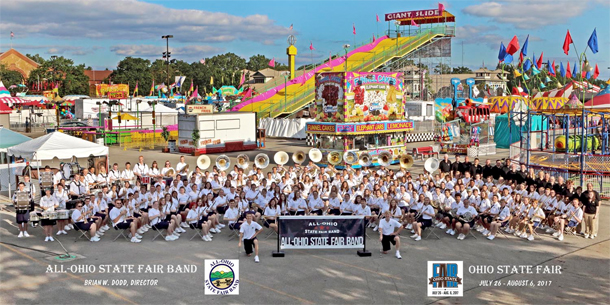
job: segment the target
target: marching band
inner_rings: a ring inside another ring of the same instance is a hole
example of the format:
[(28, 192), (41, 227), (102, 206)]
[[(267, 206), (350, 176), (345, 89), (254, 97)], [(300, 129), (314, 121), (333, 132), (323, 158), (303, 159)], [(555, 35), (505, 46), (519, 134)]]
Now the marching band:
[[(364, 215), (369, 227), (379, 232), (384, 251), (388, 251), (391, 243), (399, 249), (400, 242), (396, 232), (403, 229), (410, 230), (415, 241), (420, 241), (424, 230), (433, 227), (464, 240), (475, 230), (492, 240), (500, 234), (511, 234), (532, 241), (538, 236), (535, 229), (540, 229), (562, 241), (565, 231), (576, 233), (588, 214), (587, 238), (596, 238), (596, 219), (599, 212), (599, 194), (590, 187), (585, 191), (560, 177), (556, 178), (542, 172), (527, 171), (525, 167), (498, 160), (494, 167), (489, 159), (481, 166), (478, 159), (452, 162), (445, 155), (442, 161), (434, 160), (437, 167), (416, 176), (403, 167), (398, 170), (389, 170), (385, 164), (373, 169), (365, 159), (362, 168), (337, 170), (333, 166), (319, 167), (313, 162), (301, 166), (304, 159), (301, 152), (293, 166), (286, 166), (288, 156), (276, 156), (276, 165), (264, 173), (269, 164), (268, 156), (260, 154), (256, 157), (251, 169), (246, 157), (238, 156), (238, 164), (229, 173), (229, 158), (221, 156), (209, 171), (211, 163), (208, 157), (200, 158), (191, 171), (183, 156), (174, 169), (168, 160), (160, 170), (155, 160), (149, 167), (141, 155), (132, 170), (128, 161), (123, 170), (115, 163), (106, 175), (105, 169), (92, 168), (73, 173), (69, 176), (53, 174), (47, 169), (50, 179), (35, 210), (33, 202), (34, 191), (28, 179), (20, 184), (13, 198), (20, 237), (28, 237), (28, 222), (40, 223), (45, 232), (45, 241), (53, 241), (53, 226), (57, 226), (57, 236), (75, 228), (90, 233), (94, 243), (111, 227), (128, 230), (131, 242), (137, 243), (148, 230), (167, 230), (166, 241), (176, 240), (189, 228), (200, 231), (202, 240), (209, 241), (226, 226), (231, 230), (238, 230), (246, 223), (254, 222), (277, 231), (276, 217), (283, 215)], [(310, 159), (320, 162), (320, 157), (310, 154)], [(255, 236), (250, 223), (247, 235)], [(258, 246), (249, 241), (248, 246)]]

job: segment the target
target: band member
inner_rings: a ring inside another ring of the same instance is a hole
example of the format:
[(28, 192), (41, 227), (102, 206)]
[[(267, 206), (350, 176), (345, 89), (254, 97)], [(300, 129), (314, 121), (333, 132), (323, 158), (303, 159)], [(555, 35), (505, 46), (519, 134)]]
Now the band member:
[(114, 163), (112, 168), (109, 173), (109, 180), (110, 184), (118, 184), (120, 181), (121, 177), (121, 173), (118, 168), (118, 164), (116, 163)]
[[(85, 195), (85, 186), (81, 183), (80, 179), (80, 175), (76, 172), (74, 175), (74, 180), (71, 184), (70, 182), (69, 194), (72, 200), (75, 200), (84, 195)], [(72, 207), (67, 207), (70, 208)]]
[[(474, 220), (477, 215), (477, 212), (474, 206), (474, 203), (470, 204), (466, 201), (464, 203), (464, 207), (458, 209), (457, 213), (458, 217), (456, 224), (455, 223), (456, 232), (460, 233), (457, 238), (459, 240), (463, 240), (467, 236), (470, 231), (470, 229), (474, 224)], [(463, 217), (469, 212), (472, 218), (469, 222), (465, 222), (468, 220)]]
[(114, 227), (121, 230), (130, 229), (130, 235), (132, 243), (137, 243), (141, 242), (141, 238), (142, 236), (137, 233), (137, 226), (133, 219), (129, 217), (128, 212), (128, 208), (123, 206), (123, 200), (117, 199), (115, 202), (115, 206), (110, 212), (110, 218)]
[(150, 224), (154, 229), (159, 230), (163, 229), (167, 230), (166, 241), (173, 241), (178, 239), (180, 235), (176, 229), (178, 229), (178, 226), (175, 220), (170, 217), (167, 217), (164, 211), (166, 205), (170, 205), (166, 203), (164, 198), (162, 198), (158, 201), (154, 201), (148, 213), (149, 215)]
[(277, 200), (276, 198), (272, 198), (269, 202), (265, 209), (263, 217), (264, 223), (263, 223), (265, 227), (272, 228), (276, 233), (278, 232), (278, 228), (276, 222), (277, 217), (281, 215), (281, 210), (279, 206), (277, 206)]
[(88, 215), (82, 212), (83, 207), (83, 203), (78, 202), (75, 209), (72, 214), (72, 221), (76, 227), (80, 230), (84, 231), (88, 231), (91, 237), (90, 241), (95, 242), (99, 242), (101, 235), (97, 231), (97, 227), (95, 223), (88, 221)]
[(490, 233), (488, 237), (489, 240), (493, 240), (498, 232), (503, 226), (507, 226), (511, 218), (510, 207), (507, 205), (506, 200), (502, 199), (500, 203), (501, 208), (499, 213), (490, 224)]
[(180, 156), (179, 162), (177, 163), (176, 168), (177, 173), (185, 177), (188, 175), (188, 165), (185, 161), (185, 157), (184, 156)]
[(97, 183), (97, 176), (95, 173), (95, 169), (96, 168), (92, 167), (88, 170), (89, 169), (83, 169), (83, 174), (84, 180), (86, 184), (89, 189), (93, 189), (96, 187)]
[[(18, 238), (25, 237), (30, 237), (27, 231), (30, 214), (31, 207), (25, 209), (16, 209), (16, 221), (20, 231)], [(25, 190), (25, 182), (19, 182), (18, 186), (18, 190), (13, 195), (13, 202), (16, 206), (17, 202), (18, 194), (23, 193), (27, 193), (28, 202), (32, 198), (30, 193)]]
[(188, 214), (186, 217), (186, 221), (191, 229), (195, 230), (199, 229), (201, 230), (202, 240), (208, 242), (212, 241), (211, 233), (209, 231), (211, 223), (208, 219), (205, 206), (202, 199), (198, 199), (195, 206), (189, 210)]
[(225, 211), (224, 220), (227, 221), (227, 224), (231, 230), (239, 230), (240, 227), (243, 222), (243, 217), (241, 216), (245, 214), (245, 212), (242, 213), (238, 207), (237, 208), (237, 204), (234, 199), (230, 199), (232, 200), (229, 200), (229, 208)]
[(420, 218), (412, 223), (412, 227), (413, 227), (416, 233), (410, 237), (417, 241), (421, 241), (421, 236), (422, 230), (424, 230), (432, 225), (432, 220), (435, 216), (434, 209), (430, 203), (430, 200), (426, 198), (425, 202), (424, 200), (425, 205), (420, 212), (421, 216)]
[(139, 162), (135, 164), (133, 171), (134, 175), (141, 181), (142, 177), (147, 176), (148, 176), (149, 170), (148, 165), (144, 163), (144, 158), (143, 156), (139, 156), (138, 161)]
[[(51, 194), (51, 190), (47, 188), (45, 196), (41, 197), (39, 205), (43, 210), (43, 215), (49, 213), (53, 213), (58, 206), (59, 206), (57, 202)], [(57, 224), (55, 219), (49, 219), (41, 218), (41, 225), (43, 228), (46, 236), (44, 241), (54, 241), (52, 236), (53, 232), (53, 226)], [(59, 231), (58, 234), (59, 236)]]
[[(58, 184), (56, 189), (53, 193), (53, 197), (54, 197), (58, 204), (58, 209), (63, 210), (67, 209), (68, 194), (64, 189), (64, 187), (62, 184)], [(66, 230), (67, 231), (73, 228), (73, 226), (68, 219), (61, 220), (57, 220), (57, 225), (58, 234), (67, 234)]]
[(309, 201), (309, 206), (310, 214), (323, 215), (324, 203), (320, 197), (318, 197), (318, 193), (317, 191), (313, 191), (311, 197)]
[[(340, 206), (341, 208), (341, 200), (337, 195), (337, 191), (333, 191), (330, 193), (329, 204), (330, 211), (329, 209), (329, 214), (334, 215), (340, 215), (341, 213)], [(347, 194), (347, 199), (349, 202), (349, 194)]]
[(526, 236), (529, 241), (534, 241), (534, 231), (540, 224), (545, 218), (545, 214), (541, 207), (539, 207), (539, 203), (536, 199), (532, 201), (532, 206), (528, 212), (527, 221), (525, 224), (526, 228), (528, 228), (530, 232), (529, 236), (526, 235), (526, 231), (525, 229), (522, 237)]
[(125, 183), (128, 182), (132, 185), (135, 181), (135, 176), (133, 170), (131, 170), (131, 166), (130, 162), (126, 162), (125, 165), (125, 169), (121, 174), (121, 181)]
[(99, 173), (96, 178), (96, 182), (99, 187), (109, 186), (110, 184), (110, 178), (108, 174), (106, 172), (106, 168), (102, 166), (99, 170)]
[(243, 240), (246, 253), (247, 256), (251, 256), (252, 252), (252, 246), (254, 246), (254, 250), (255, 256), (254, 260), (257, 264), (259, 261), (258, 252), (259, 254), (259, 244), (256, 236), (261, 232), (262, 228), (259, 224), (253, 221), (253, 215), (250, 213), (246, 213), (246, 221), (241, 225), (240, 230), (239, 242), (238, 247), (241, 247), (242, 241)]
[(578, 198), (574, 198), (572, 201), (572, 205), (567, 213), (561, 216), (559, 221), (560, 225), (558, 232), (554, 233), (553, 236), (557, 237), (558, 241), (563, 241), (564, 237), (563, 233), (566, 226), (571, 229), (575, 230), (578, 225), (582, 222), (583, 218), (583, 211), (580, 207)]
[[(391, 217), (391, 213), (388, 211), (386, 211), (383, 218), (379, 222), (379, 239), (382, 244), (382, 253), (385, 254), (391, 249), (390, 243), (395, 245), (396, 251), (396, 258), (401, 259), (400, 250), (400, 238), (398, 235), (403, 228), (403, 226), (397, 221)], [(398, 228), (398, 230), (394, 229)]]

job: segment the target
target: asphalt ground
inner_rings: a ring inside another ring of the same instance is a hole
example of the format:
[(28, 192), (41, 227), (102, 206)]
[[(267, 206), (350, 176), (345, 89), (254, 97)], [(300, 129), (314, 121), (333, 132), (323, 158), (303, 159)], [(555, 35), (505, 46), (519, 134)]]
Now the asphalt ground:
[[(110, 229), (100, 242), (75, 241), (75, 231), (59, 237), (61, 243), (76, 259), (64, 261), (55, 258), (64, 251), (59, 243), (45, 242), (41, 228), (30, 228), (31, 237), (18, 239), (14, 213), (4, 207), (0, 212), (0, 304), (192, 304), (290, 304), (303, 303), (326, 304), (516, 304), (610, 304), (610, 232), (607, 220), (610, 216), (608, 202), (601, 205), (599, 236), (593, 240), (575, 236), (566, 236), (562, 243), (543, 233), (533, 242), (512, 236), (500, 237), (491, 242), (477, 232), (461, 241), (438, 230), (434, 231), (441, 239), (430, 238), (415, 243), (406, 230), (401, 233), (401, 260), (395, 259), (393, 250), (387, 255), (379, 254), (380, 244), (377, 233), (367, 228), (367, 247), (372, 253), (372, 257), (358, 257), (354, 249), (286, 250), (284, 258), (273, 258), (270, 253), (275, 250), (277, 239), (273, 236), (265, 238), (270, 231), (266, 228), (259, 236), (261, 262), (257, 264), (240, 249), (236, 239), (229, 241), (229, 231), (225, 229), (209, 243), (196, 238), (188, 240), (194, 232), (188, 229), (179, 240), (172, 242), (157, 240), (152, 243), (153, 231), (146, 233), (141, 244), (132, 244), (120, 238), (112, 242), (118, 232)], [(427, 297), (427, 265), (428, 261), (463, 261), (463, 298)], [(239, 295), (204, 295), (204, 259), (240, 259)], [(180, 155), (149, 151), (124, 150), (114, 146), (110, 152), (111, 162), (135, 162), (140, 154), (144, 154), (146, 162), (170, 160), (175, 165)], [(268, 140), (267, 148), (258, 151), (246, 152), (251, 158), (261, 151), (272, 154), (279, 149), (288, 151), (307, 150), (303, 142), (291, 140)], [(108, 266), (135, 265), (135, 273), (102, 273), (99, 269)], [(137, 265), (164, 265), (164, 273), (137, 272)], [(195, 273), (167, 273), (167, 265), (185, 267), (196, 265)], [(156, 285), (134, 286), (136, 280), (158, 280)], [(78, 272), (76, 266), (94, 266), (96, 272)], [(561, 267), (561, 274), (545, 274), (540, 272), (557, 267)], [(108, 280), (107, 284), (85, 285), (87, 280)], [(533, 287), (507, 286), (532, 280)], [(420, 172), (424, 162), (417, 161), (412, 171)], [(46, 272), (61, 268), (77, 272), (58, 273)], [(473, 268), (484, 265), (483, 270), (492, 271), (484, 275)], [(532, 274), (520, 272), (522, 267), (531, 266)], [(504, 157), (507, 151), (499, 151), (492, 159)], [(187, 155), (187, 162), (193, 165), (196, 158)], [(483, 286), (481, 282), (490, 280), (493, 286)], [(517, 267), (518, 274), (505, 274)], [(127, 280), (127, 286), (121, 284), (118, 280)]]

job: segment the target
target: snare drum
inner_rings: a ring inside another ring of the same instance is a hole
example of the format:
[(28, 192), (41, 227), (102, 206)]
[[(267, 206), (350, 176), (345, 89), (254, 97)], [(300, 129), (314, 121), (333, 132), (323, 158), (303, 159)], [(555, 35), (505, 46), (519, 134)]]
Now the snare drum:
[(39, 215), (40, 220), (49, 220), (50, 214), (52, 212), (43, 212), (39, 214), (40, 216)]
[(69, 211), (70, 210), (58, 210), (57, 212), (59, 221), (60, 220), (66, 220), (70, 218)]
[(151, 178), (152, 177), (147, 176), (143, 176), (139, 179), (141, 180), (141, 184), (150, 184)]
[(40, 220), (40, 215), (38, 213), (34, 212), (33, 212), (31, 213), (30, 214), (30, 221), (33, 222), (39, 222)]
[(56, 211), (52, 211), (54, 212), (47, 212), (49, 216), (48, 219), (51, 220), (57, 220), (58, 218), (58, 212)]

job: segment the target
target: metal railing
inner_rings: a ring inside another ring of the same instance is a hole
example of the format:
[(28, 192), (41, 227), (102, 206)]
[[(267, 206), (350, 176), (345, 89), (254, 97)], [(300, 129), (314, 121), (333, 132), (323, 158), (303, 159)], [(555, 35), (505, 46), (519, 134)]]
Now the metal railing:
[[(397, 40), (396, 45), (383, 48), (378, 52), (377, 51), (372, 54), (372, 58), (364, 59), (360, 61), (348, 60), (347, 69), (351, 71), (371, 71), (394, 57), (401, 57), (419, 47), (437, 35), (444, 35), (448, 29), (452, 29), (452, 27), (441, 26), (421, 31), (419, 35), (407, 37)], [(264, 108), (259, 108), (257, 112), (269, 113), (269, 117), (275, 117), (285, 113), (289, 113), (294, 112), (307, 105), (310, 101), (314, 99), (314, 84), (306, 84), (285, 101), (271, 104)], [(288, 89), (284, 88), (284, 94)]]

